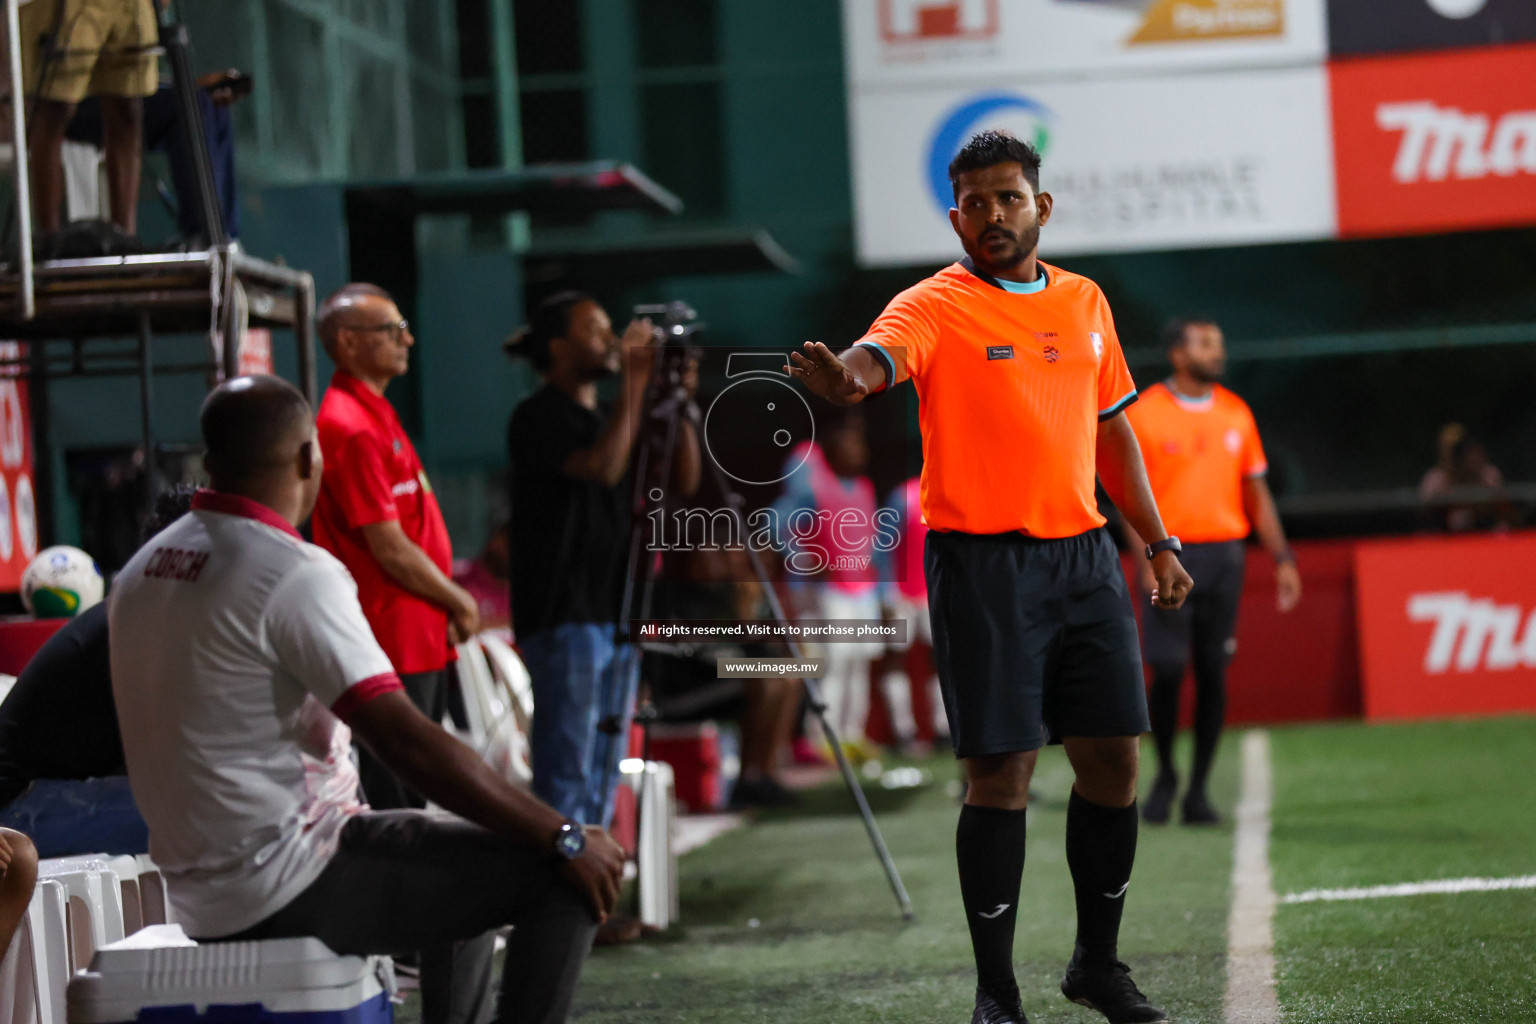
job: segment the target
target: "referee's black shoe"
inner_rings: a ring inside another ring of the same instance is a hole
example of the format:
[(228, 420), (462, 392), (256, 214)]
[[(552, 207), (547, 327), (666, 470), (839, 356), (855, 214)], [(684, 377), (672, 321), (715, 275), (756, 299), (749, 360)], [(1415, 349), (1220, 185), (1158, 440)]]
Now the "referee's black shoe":
[(997, 1000), (978, 986), (971, 1024), (1028, 1024), (1016, 990), (1009, 999), (1003, 1001)]
[(1061, 984), (1062, 993), (1071, 1001), (1102, 1013), (1110, 1024), (1169, 1024), (1169, 1019), (1164, 1011), (1152, 1005), (1131, 980), (1128, 966), (1116, 960), (1103, 966), (1082, 964), (1075, 957), (1068, 967)]
[(1178, 775), (1170, 770), (1163, 770), (1157, 775), (1142, 809), (1142, 818), (1150, 824), (1165, 824), (1169, 820), (1170, 808), (1177, 794), (1178, 782)]

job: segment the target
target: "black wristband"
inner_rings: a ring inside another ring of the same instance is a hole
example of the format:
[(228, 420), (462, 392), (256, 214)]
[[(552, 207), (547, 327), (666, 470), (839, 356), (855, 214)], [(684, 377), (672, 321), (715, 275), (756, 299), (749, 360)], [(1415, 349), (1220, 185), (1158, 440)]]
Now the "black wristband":
[(1273, 556), (1277, 567), (1288, 565), (1294, 565), (1296, 561), (1295, 555), (1292, 549), (1288, 545)]
[(1146, 546), (1145, 552), (1146, 558), (1150, 561), (1158, 554), (1164, 551), (1171, 551), (1176, 554), (1182, 553), (1182, 546), (1178, 537), (1170, 536), (1162, 540)]

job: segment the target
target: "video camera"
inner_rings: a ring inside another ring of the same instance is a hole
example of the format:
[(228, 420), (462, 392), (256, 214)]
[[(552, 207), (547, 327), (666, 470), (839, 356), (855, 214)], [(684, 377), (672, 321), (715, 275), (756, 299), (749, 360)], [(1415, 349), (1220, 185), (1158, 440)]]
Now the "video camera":
[(653, 325), (653, 337), (660, 348), (655, 369), (654, 382), (662, 395), (681, 391), (686, 368), (689, 362), (697, 363), (702, 356), (702, 348), (690, 342), (706, 329), (707, 325), (697, 320), (698, 313), (684, 301), (673, 301), (668, 303), (635, 305), (632, 312), (635, 318), (651, 318)]

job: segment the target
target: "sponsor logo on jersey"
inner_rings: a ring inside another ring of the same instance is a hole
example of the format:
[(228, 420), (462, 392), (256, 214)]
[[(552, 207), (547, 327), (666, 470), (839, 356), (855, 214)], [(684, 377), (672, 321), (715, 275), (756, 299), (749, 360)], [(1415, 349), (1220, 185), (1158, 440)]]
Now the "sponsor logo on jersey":
[(421, 488), (420, 482), (415, 479), (395, 483), (392, 488), (392, 492), (393, 496), (398, 497), (410, 495), (417, 493)]

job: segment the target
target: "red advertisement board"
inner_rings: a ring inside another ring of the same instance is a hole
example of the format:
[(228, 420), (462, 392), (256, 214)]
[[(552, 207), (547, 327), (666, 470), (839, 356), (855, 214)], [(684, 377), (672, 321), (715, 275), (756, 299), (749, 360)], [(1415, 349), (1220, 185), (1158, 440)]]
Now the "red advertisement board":
[(1536, 43), (1390, 57), (1344, 60), (1329, 65), (1339, 229), (1344, 238), (1502, 227), (1536, 223)]
[(1438, 538), (1360, 543), (1355, 554), (1365, 715), (1370, 719), (1409, 719), (1536, 710), (1536, 532), (1463, 538)]
[[(0, 366), (0, 591), (19, 591), (22, 574), (37, 550), (36, 504), (33, 483), (33, 456), (27, 383), (19, 366)], [(25, 355), (25, 346), (13, 341), (0, 342), (0, 364), (18, 361)]]

